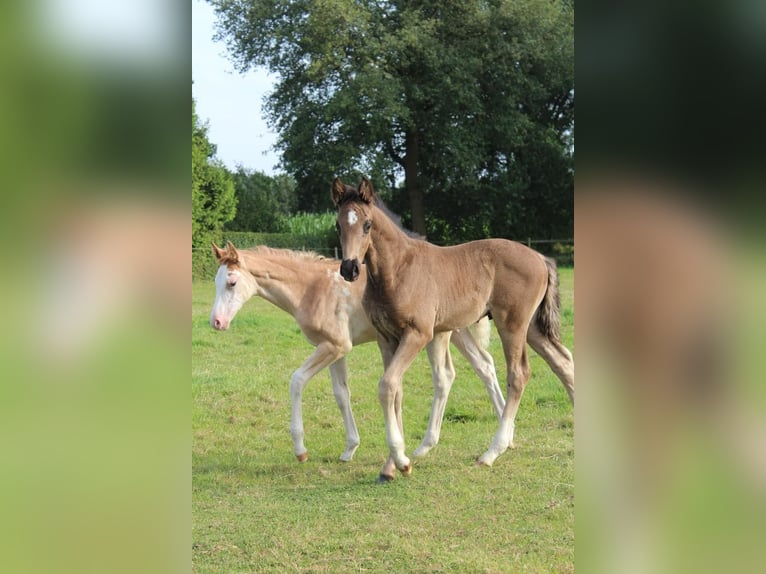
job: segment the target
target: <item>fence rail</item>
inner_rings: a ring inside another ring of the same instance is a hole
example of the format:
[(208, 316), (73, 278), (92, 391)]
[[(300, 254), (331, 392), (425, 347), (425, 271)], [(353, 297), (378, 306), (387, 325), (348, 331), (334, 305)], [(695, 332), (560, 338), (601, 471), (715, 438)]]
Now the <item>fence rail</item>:
[[(519, 242), (531, 247), (537, 244), (551, 244), (574, 245), (574, 238), (558, 239), (537, 239), (527, 238), (525, 239), (513, 239), (513, 241)], [(305, 246), (301, 250), (308, 251), (313, 251), (318, 253), (333, 252), (335, 253), (336, 258), (338, 258), (339, 252), (338, 248), (317, 247)], [(192, 247), (192, 251), (210, 251), (210, 247)], [(256, 245), (250, 246), (255, 247)]]
[[(574, 239), (539, 239), (528, 238), (515, 240), (532, 248), (536, 248), (542, 253), (555, 259), (559, 266), (572, 266), (574, 262)], [(209, 278), (214, 276), (217, 268), (210, 247), (192, 248), (192, 278)], [(341, 256), (339, 247), (315, 246), (308, 244), (294, 249), (306, 251), (312, 251), (327, 257), (332, 257), (339, 260)], [(269, 243), (261, 243), (267, 245)]]

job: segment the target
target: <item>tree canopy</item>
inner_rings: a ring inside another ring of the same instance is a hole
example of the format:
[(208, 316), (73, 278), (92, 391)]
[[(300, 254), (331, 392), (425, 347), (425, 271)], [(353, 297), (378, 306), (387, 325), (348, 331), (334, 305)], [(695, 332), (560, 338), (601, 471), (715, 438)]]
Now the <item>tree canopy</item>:
[(272, 176), (240, 166), (232, 175), (237, 199), (237, 212), (235, 217), (224, 227), (229, 230), (268, 232), (281, 232), (284, 225), (284, 220), (293, 214), (297, 202), (295, 196), (295, 181), (289, 176), (284, 174)]
[[(284, 169), (295, 177), (300, 210), (323, 210), (328, 206), (329, 184), (336, 174), (352, 179), (361, 172), (369, 176), (414, 229), (436, 240), (451, 241), (491, 235), (516, 237), (572, 234), (574, 92), (573, 47), (574, 10), (572, 0), (423, 0), (419, 1), (341, 0), (209, 0), (217, 12), (218, 37), (225, 40), (231, 57), (240, 70), (263, 65), (279, 79), (265, 106), (271, 125), (278, 131)], [(404, 189), (395, 189), (403, 175)]]
[(215, 159), (216, 146), (208, 140), (207, 126), (200, 121), (196, 113), (195, 103), (192, 98), (192, 247), (208, 248), (211, 241), (216, 240), (225, 223), (231, 220), (236, 212), (236, 203), (234, 185), (226, 168)]

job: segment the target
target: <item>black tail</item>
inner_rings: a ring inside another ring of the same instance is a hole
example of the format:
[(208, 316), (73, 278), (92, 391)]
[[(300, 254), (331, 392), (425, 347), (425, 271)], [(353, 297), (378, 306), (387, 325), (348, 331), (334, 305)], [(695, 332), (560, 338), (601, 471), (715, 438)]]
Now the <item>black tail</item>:
[(547, 289), (536, 315), (537, 326), (547, 338), (556, 341), (560, 341), (560, 305), (558, 275), (555, 261), (549, 258), (545, 258), (548, 274), (548, 284)]

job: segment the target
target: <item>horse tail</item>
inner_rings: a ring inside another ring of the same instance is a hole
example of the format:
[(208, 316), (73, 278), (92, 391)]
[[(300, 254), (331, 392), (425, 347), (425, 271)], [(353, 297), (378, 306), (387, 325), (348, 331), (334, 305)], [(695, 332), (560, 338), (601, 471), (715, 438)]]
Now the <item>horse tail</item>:
[(486, 350), (489, 346), (491, 328), (490, 330), (489, 316), (485, 314), (477, 323), (472, 326), (471, 331), (474, 338), (480, 349)]
[(536, 322), (538, 327), (547, 338), (556, 341), (561, 341), (560, 328), (560, 308), (559, 285), (557, 269), (556, 264), (554, 260), (546, 257), (545, 261), (547, 268), (548, 275), (547, 288), (543, 299), (536, 313)]

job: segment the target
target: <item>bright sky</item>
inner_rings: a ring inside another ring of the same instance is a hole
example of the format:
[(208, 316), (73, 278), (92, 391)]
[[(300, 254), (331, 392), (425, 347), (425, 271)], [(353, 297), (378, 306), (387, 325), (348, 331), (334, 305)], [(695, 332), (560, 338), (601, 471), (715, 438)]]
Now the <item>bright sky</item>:
[(271, 149), (276, 140), (276, 134), (268, 129), (262, 110), (264, 95), (271, 89), (272, 79), (264, 70), (250, 71), (243, 75), (235, 71), (233, 64), (225, 57), (226, 49), (223, 43), (213, 41), (215, 14), (209, 4), (200, 0), (192, 0), (192, 69), (193, 79), (192, 94), (196, 101), (196, 110), (199, 117), (209, 125), (208, 135), (211, 142), (217, 145), (217, 156), (232, 170), (239, 164), (274, 176), (277, 171), (278, 155)]

